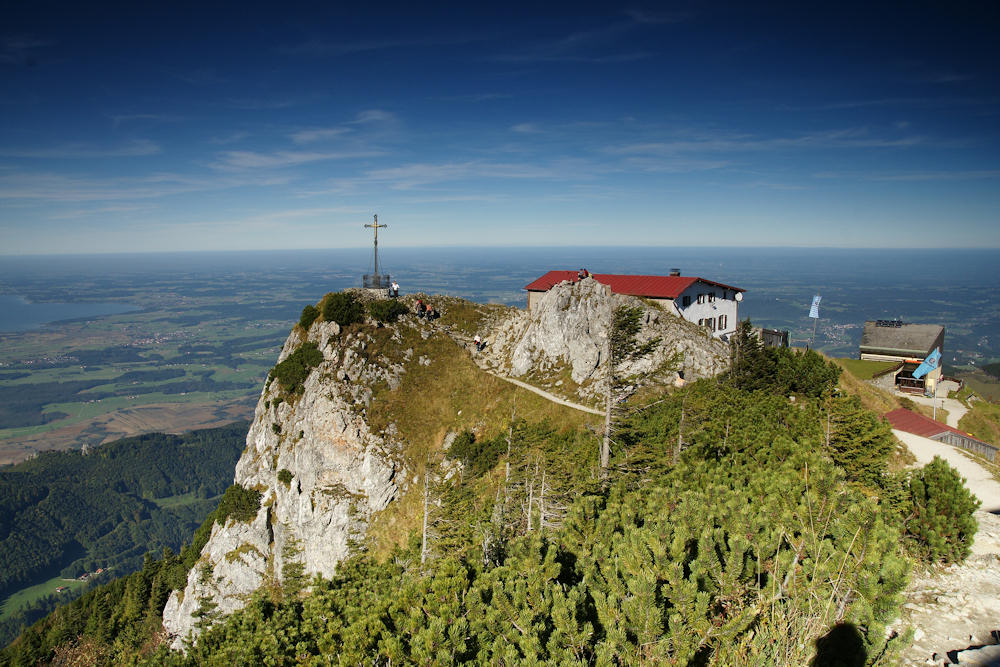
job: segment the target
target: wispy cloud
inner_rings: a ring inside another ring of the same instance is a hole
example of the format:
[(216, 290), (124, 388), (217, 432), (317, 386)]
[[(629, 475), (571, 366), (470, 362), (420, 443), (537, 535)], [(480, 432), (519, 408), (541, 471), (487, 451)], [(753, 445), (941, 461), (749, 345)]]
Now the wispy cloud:
[(199, 86), (208, 86), (221, 84), (226, 82), (226, 79), (218, 74), (214, 68), (204, 68), (181, 73), (175, 73), (173, 76), (179, 80), (192, 85)]
[(938, 84), (946, 84), (957, 83), (971, 80), (975, 78), (974, 75), (970, 74), (947, 71), (940, 71), (928, 74), (922, 79), (924, 82)]
[(324, 127), (303, 129), (293, 133), (289, 136), (295, 144), (304, 144), (325, 141), (341, 137), (365, 127), (369, 129), (377, 127), (384, 130), (395, 128), (399, 123), (397, 116), (391, 112), (380, 109), (369, 109), (359, 112), (352, 120), (346, 121), (339, 125)]
[(469, 94), (431, 97), (432, 100), (448, 102), (464, 102), (477, 103), (502, 99), (510, 99), (514, 95), (503, 93), (479, 93), (477, 94)]
[(153, 155), (160, 152), (160, 147), (152, 141), (146, 140), (136, 140), (124, 145), (113, 147), (101, 147), (80, 143), (71, 143), (45, 148), (0, 148), (0, 157), (43, 159), (83, 159), (129, 157)]
[(916, 98), (898, 97), (852, 100), (846, 100), (807, 105), (791, 105), (783, 104), (776, 107), (779, 111), (830, 111), (887, 107), (899, 107), (908, 109), (917, 108), (943, 108), (994, 104), (996, 100), (962, 97), (937, 96)]
[(360, 112), (352, 123), (359, 124), (384, 123), (396, 122), (397, 118), (393, 113), (379, 109), (371, 109)]
[(125, 114), (109, 115), (113, 122), (113, 127), (117, 129), (121, 124), (134, 121), (171, 122), (179, 122), (183, 117), (165, 114), (145, 113), (137, 113), (135, 114)]
[(536, 134), (541, 132), (541, 130), (536, 124), (532, 123), (522, 123), (511, 126), (511, 130), (516, 133), (531, 134)]
[(814, 178), (827, 179), (844, 179), (889, 182), (954, 181), (992, 180), (1000, 178), (1000, 170), (909, 170), (911, 171), (854, 172), (832, 171), (813, 173)]
[(56, 220), (76, 219), (100, 215), (103, 216), (110, 214), (125, 213), (133, 213), (139, 211), (146, 211), (153, 210), (155, 207), (148, 205), (113, 205), (109, 206), (101, 206), (82, 208), (56, 212), (49, 215), (49, 219)]
[(460, 33), (439, 35), (425, 35), (404, 39), (363, 40), (355, 41), (332, 41), (328, 39), (312, 38), (296, 44), (277, 47), (274, 51), (286, 55), (312, 57), (320, 57), (418, 47), (435, 47), (467, 44), (496, 38), (494, 34), (464, 31)]
[(499, 162), (480, 160), (434, 163), (416, 163), (366, 171), (362, 176), (331, 181), (331, 188), (304, 193), (310, 195), (351, 192), (358, 191), (367, 186), (397, 190), (411, 190), (436, 186), (447, 183), (464, 183), (483, 180), (491, 181), (508, 180), (562, 180), (587, 179), (607, 169), (584, 160), (561, 160), (546, 164)]
[(0, 38), (0, 63), (16, 65), (36, 65), (36, 58), (35, 51), (52, 44), (54, 42), (29, 35), (8, 35)]
[(237, 176), (185, 175), (161, 173), (139, 178), (89, 178), (56, 173), (12, 171), (0, 174), (0, 201), (85, 202), (116, 202), (152, 199), (192, 193), (243, 187), (261, 187), (287, 185), (290, 179), (286, 176), (269, 175), (262, 177)]
[(628, 33), (635, 29), (638, 23), (630, 19), (592, 30), (575, 32), (555, 40), (528, 45), (516, 52), (506, 52), (495, 56), (494, 61), (510, 63), (556, 62), (596, 63), (594, 64), (628, 62), (649, 58), (652, 54), (644, 51), (622, 50), (618, 45)]
[(319, 141), (324, 141), (336, 138), (341, 136), (349, 131), (346, 127), (330, 127), (328, 128), (314, 128), (293, 133), (291, 136), (292, 141), (297, 144), (311, 143)]
[(230, 98), (225, 104), (231, 108), (243, 110), (271, 110), (286, 109), (316, 102), (320, 96), (313, 95), (307, 96), (285, 95), (269, 95), (269, 96), (235, 98)]
[(627, 16), (637, 23), (658, 25), (684, 22), (692, 18), (693, 15), (689, 12), (655, 12), (637, 9), (630, 9), (625, 12)]
[(835, 148), (905, 148), (925, 143), (925, 139), (918, 136), (891, 138), (872, 136), (865, 128), (850, 128), (786, 137), (774, 137), (762, 138), (751, 135), (734, 135), (730, 136), (710, 135), (666, 141), (640, 142), (605, 148), (607, 153), (622, 155), (667, 155), (691, 152), (732, 152)]
[(251, 136), (250, 132), (244, 131), (235, 131), (228, 134), (209, 138), (209, 143), (220, 145), (230, 144), (239, 142)]
[(219, 154), (216, 161), (210, 164), (212, 168), (222, 170), (272, 169), (295, 166), (313, 162), (379, 156), (382, 152), (374, 150), (363, 150), (359, 151), (277, 151), (266, 153), (251, 151), (227, 151)]
[(657, 172), (662, 173), (688, 173), (721, 169), (732, 166), (733, 162), (725, 160), (695, 159), (672, 157), (627, 157), (622, 162), (622, 167), (629, 171)]

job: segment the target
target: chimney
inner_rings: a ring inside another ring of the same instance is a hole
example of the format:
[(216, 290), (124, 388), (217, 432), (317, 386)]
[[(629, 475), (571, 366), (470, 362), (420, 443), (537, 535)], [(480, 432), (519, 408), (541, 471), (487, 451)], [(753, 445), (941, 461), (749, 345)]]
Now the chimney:
[(680, 270), (679, 268), (671, 268), (669, 274), (671, 276), (679, 276), (681, 275)]

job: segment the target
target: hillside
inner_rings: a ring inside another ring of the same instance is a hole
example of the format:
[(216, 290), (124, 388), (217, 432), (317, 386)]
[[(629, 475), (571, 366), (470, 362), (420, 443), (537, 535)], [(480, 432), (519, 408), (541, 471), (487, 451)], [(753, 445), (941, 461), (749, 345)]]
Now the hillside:
[(87, 452), (46, 452), (29, 461), (0, 469), (0, 595), (4, 598), (26, 587), (57, 578), (43, 589), (42, 604), (33, 604), (19, 597), (4, 602), (0, 639), (4, 644), (14, 638), (20, 624), (37, 619), (70, 593), (54, 594), (57, 586), (79, 588), (84, 584), (70, 581), (101, 569), (121, 576), (142, 567), (144, 553), (169, 547), (177, 549), (212, 510), (229, 482), (247, 423), (243, 421), (226, 427), (192, 432), (183, 435), (151, 434), (110, 443)]
[[(640, 301), (615, 299), (577, 283), (531, 314), (435, 296), (442, 318), (431, 321), (395, 312), (391, 304), (363, 303), (350, 293), (332, 294), (304, 310), (263, 390), (236, 474), (236, 484), (182, 554), (147, 563), (143, 571), (41, 623), (7, 651), (7, 657), (90, 656), (95, 663), (134, 660), (151, 664), (292, 663), (335, 657), (343, 663), (536, 662), (806, 663), (818, 656), (891, 656), (906, 642), (884, 628), (896, 616), (910, 558), (961, 559), (972, 536), (959, 516), (945, 543), (926, 546), (922, 521), (901, 521), (919, 500), (910, 477), (887, 472), (895, 442), (886, 426), (854, 397), (831, 396), (840, 371), (815, 354), (763, 349), (742, 329), (732, 369), (719, 342)], [(520, 371), (522, 377), (579, 402), (610, 396), (610, 457), (600, 460), (605, 417), (556, 403), (506, 382), (501, 376)], [(666, 389), (682, 368), (693, 381), (682, 389)], [(468, 341), (479, 332), (492, 346), (478, 355)], [(948, 507), (964, 508), (960, 487)], [(602, 350), (616, 350), (611, 371)]]

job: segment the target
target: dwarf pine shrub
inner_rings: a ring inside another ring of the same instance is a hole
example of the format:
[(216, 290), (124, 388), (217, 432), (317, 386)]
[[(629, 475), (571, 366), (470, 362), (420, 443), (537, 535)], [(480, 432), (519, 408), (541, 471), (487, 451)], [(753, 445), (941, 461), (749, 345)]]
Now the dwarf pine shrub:
[(315, 342), (308, 341), (298, 348), (284, 360), (275, 366), (270, 375), (278, 381), (283, 391), (290, 393), (296, 393), (301, 390), (304, 382), (313, 368), (319, 365), (323, 360), (323, 356)]
[(910, 481), (911, 514), (906, 523), (906, 532), (909, 537), (912, 551), (925, 561), (949, 563), (961, 562), (969, 555), (977, 526), (974, 513), (981, 503), (966, 487), (959, 473), (940, 457), (935, 457), (933, 461), (914, 473)]
[(327, 294), (322, 307), (323, 318), (327, 321), (335, 322), (342, 327), (362, 321), (364, 316), (364, 310), (362, 305), (353, 294), (343, 292)]
[(408, 312), (408, 308), (400, 301), (393, 299), (371, 301), (368, 305), (368, 311), (370, 316), (379, 322), (390, 323), (397, 321), (400, 316)]
[(308, 305), (304, 307), (300, 317), (299, 324), (304, 330), (308, 331), (314, 321), (319, 317), (320, 313), (319, 309), (312, 305)]

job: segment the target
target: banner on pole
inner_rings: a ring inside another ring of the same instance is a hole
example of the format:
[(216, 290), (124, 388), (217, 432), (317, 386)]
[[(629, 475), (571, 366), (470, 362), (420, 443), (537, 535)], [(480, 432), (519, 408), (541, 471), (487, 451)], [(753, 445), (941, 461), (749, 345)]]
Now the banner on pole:
[(935, 348), (921, 364), (914, 370), (912, 375), (914, 379), (918, 379), (937, 368), (939, 364), (941, 355), (940, 348)]
[(819, 307), (821, 299), (821, 295), (817, 295), (813, 297), (813, 298), (809, 313), (809, 318), (819, 319)]

